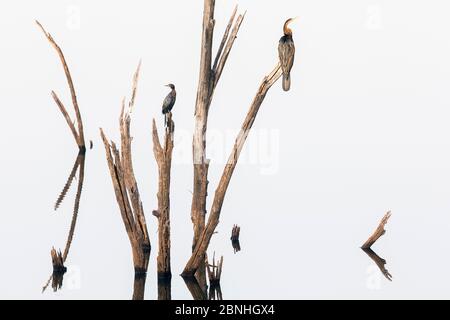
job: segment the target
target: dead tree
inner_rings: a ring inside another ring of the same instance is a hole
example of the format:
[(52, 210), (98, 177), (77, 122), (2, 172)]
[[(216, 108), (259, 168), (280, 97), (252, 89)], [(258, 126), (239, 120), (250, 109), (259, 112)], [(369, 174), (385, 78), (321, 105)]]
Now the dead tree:
[(66, 77), (70, 91), (71, 95), (72, 103), (75, 113), (78, 130), (75, 127), (75, 121), (72, 120), (67, 111), (64, 105), (61, 101), (56, 93), (52, 91), (52, 96), (64, 117), (81, 152), (85, 152), (86, 149), (85, 144), (83, 124), (78, 104), (76, 93), (73, 82), (72, 77), (67, 64), (63, 53), (61, 49), (54, 40), (53, 38), (44, 28), (37, 20), (36, 22), (37, 24), (43, 32), (50, 43), (55, 49), (61, 61)]
[(183, 274), (185, 276), (192, 276), (200, 265), (203, 257), (207, 249), (212, 236), (219, 222), (221, 210), (227, 189), (238, 160), (241, 151), (251, 129), (261, 105), (268, 91), (271, 87), (282, 75), (280, 64), (278, 63), (271, 73), (264, 78), (252, 103), (236, 140), (226, 165), (224, 169), (218, 186), (216, 189), (211, 209), (206, 227), (203, 231), (198, 241), (191, 257), (185, 267)]
[(384, 228), (388, 221), (391, 216), (391, 212), (389, 210), (382, 219), (374, 232), (368, 239), (361, 247), (363, 249), (367, 249), (371, 247), (381, 236), (385, 234), (385, 232), (386, 232)]
[(203, 24), (200, 67), (200, 71), (195, 110), (195, 129), (193, 139), (193, 154), (194, 174), (193, 193), (191, 211), (191, 217), (194, 228), (194, 235), (192, 248), (194, 249), (204, 229), (205, 225), (206, 203), (208, 180), (209, 159), (206, 158), (206, 143), (205, 139), (207, 128), (208, 113), (214, 92), (244, 17), (244, 15), (240, 15), (234, 22), (237, 11), (237, 6), (233, 11), (214, 60), (214, 64), (212, 64), (212, 53), (214, 21), (214, 12), (215, 0), (205, 0), (204, 5)]
[(186, 277), (192, 277), (202, 264), (211, 238), (219, 221), (221, 210), (226, 192), (241, 151), (254, 122), (260, 107), (268, 91), (272, 86), (282, 75), (282, 71), (279, 62), (275, 67), (263, 80), (251, 105), (235, 143), (215, 193), (207, 224), (205, 225), (206, 202), (208, 181), (208, 171), (209, 161), (206, 157), (206, 143), (205, 139), (207, 128), (207, 118), (213, 94), (243, 19), (245, 15), (239, 15), (230, 34), (229, 32), (233, 24), (236, 8), (233, 13), (216, 56), (213, 66), (211, 68), (212, 52), (212, 44), (214, 21), (214, 0), (204, 0), (204, 6), (202, 43), (199, 82), (195, 112), (195, 128), (193, 142), (194, 176), (194, 187), (191, 214), (194, 225), (194, 247), (192, 255), (185, 267), (182, 275)]
[(170, 249), (171, 245), (170, 240), (170, 181), (172, 154), (174, 144), (173, 140), (174, 134), (174, 123), (172, 119), (172, 113), (169, 111), (167, 119), (167, 125), (165, 128), (165, 132), (163, 144), (162, 146), (159, 139), (155, 118), (153, 121), (152, 133), (153, 141), (153, 148), (154, 154), (158, 167), (158, 172), (159, 180), (157, 197), (158, 201), (158, 209), (154, 214), (158, 220), (158, 249), (157, 266), (158, 278), (171, 278), (170, 253)]
[(130, 131), (131, 113), (134, 106), (140, 67), (140, 63), (133, 78), (132, 95), (127, 110), (125, 110), (125, 98), (122, 102), (122, 106), (120, 118), (121, 150), (119, 150), (113, 141), (109, 142), (102, 129), (99, 130), (105, 147), (106, 157), (117, 201), (120, 211), (132, 248), (134, 267), (136, 273), (146, 273), (148, 265), (148, 253), (151, 247), (146, 224), (143, 207), (133, 169), (131, 150), (131, 140)]

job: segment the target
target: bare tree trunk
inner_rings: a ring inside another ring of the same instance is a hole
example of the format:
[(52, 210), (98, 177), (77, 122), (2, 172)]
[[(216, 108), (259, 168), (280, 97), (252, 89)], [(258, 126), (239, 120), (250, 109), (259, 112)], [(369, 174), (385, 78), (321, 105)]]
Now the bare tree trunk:
[(153, 149), (158, 168), (159, 181), (157, 199), (158, 197), (158, 209), (156, 214), (154, 214), (158, 219), (158, 248), (157, 266), (158, 278), (171, 278), (170, 253), (171, 244), (170, 239), (170, 184), (172, 153), (174, 145), (173, 141), (175, 124), (172, 120), (172, 114), (170, 111), (167, 118), (167, 124), (165, 131), (164, 141), (162, 147), (159, 140), (157, 128), (155, 120), (153, 118), (153, 127), (152, 131), (153, 141)]
[(192, 248), (194, 249), (200, 236), (204, 230), (205, 224), (206, 205), (208, 180), (209, 159), (206, 158), (206, 137), (208, 114), (214, 90), (220, 78), (222, 72), (244, 16), (240, 15), (234, 23), (234, 27), (230, 36), (230, 32), (237, 10), (237, 6), (234, 10), (227, 27), (212, 66), (212, 48), (214, 24), (214, 14), (215, 0), (204, 0), (203, 25), (201, 51), (200, 70), (195, 111), (195, 129), (193, 139), (193, 154), (194, 172), (193, 193), (191, 211), (191, 216), (194, 227), (194, 236)]
[(65, 58), (63, 53), (61, 49), (50, 34), (44, 28), (38, 21), (35, 21), (45, 35), (51, 45), (55, 48), (63, 66), (66, 77), (70, 91), (73, 105), (75, 112), (78, 128), (78, 132), (75, 128), (74, 123), (71, 119), (66, 109), (54, 91), (52, 91), (52, 96), (66, 120), (67, 123), (81, 152), (85, 152), (86, 151), (84, 135), (83, 124), (78, 104), (76, 93), (71, 75)]
[(117, 201), (126, 230), (129, 237), (132, 248), (135, 273), (146, 273), (148, 265), (148, 253), (150, 250), (150, 240), (148, 234), (143, 207), (134, 173), (132, 162), (131, 141), (130, 130), (131, 114), (134, 104), (140, 67), (140, 63), (133, 80), (132, 96), (127, 110), (125, 110), (125, 101), (122, 102), (122, 109), (120, 117), (121, 147), (121, 153), (117, 148), (114, 142), (109, 142), (102, 129), (99, 130), (105, 147), (107, 161)]
[(282, 75), (282, 71), (279, 62), (274, 69), (264, 78), (252, 103), (236, 140), (233, 148), (223, 172), (218, 186), (216, 190), (211, 210), (206, 227), (202, 233), (199, 239), (191, 257), (186, 265), (182, 275), (185, 276), (193, 276), (196, 271), (202, 262), (212, 236), (219, 221), (221, 210), (227, 189), (238, 160), (241, 151), (254, 122), (260, 107), (268, 91), (272, 86)]

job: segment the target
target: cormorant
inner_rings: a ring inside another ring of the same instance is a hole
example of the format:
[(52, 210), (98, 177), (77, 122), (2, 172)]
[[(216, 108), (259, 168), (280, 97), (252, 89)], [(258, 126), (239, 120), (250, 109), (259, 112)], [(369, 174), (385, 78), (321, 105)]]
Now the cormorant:
[(295, 47), (294, 42), (292, 36), (292, 30), (288, 27), (289, 23), (293, 21), (296, 18), (289, 18), (285, 23), (283, 28), (284, 34), (280, 39), (278, 49), (280, 62), (283, 73), (282, 86), (284, 91), (288, 91), (290, 88), (290, 72), (292, 68), (294, 61), (295, 51)]
[(167, 126), (167, 113), (171, 112), (176, 100), (176, 93), (175, 86), (172, 84), (168, 84), (167, 87), (171, 88), (171, 92), (167, 95), (163, 102), (162, 109), (162, 113), (164, 114), (165, 118), (165, 123)]

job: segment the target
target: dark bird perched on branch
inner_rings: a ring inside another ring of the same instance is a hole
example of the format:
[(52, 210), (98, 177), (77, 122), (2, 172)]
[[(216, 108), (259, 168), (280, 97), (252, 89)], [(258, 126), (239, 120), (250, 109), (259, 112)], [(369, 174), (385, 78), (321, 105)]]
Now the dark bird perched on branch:
[(288, 27), (289, 23), (293, 21), (296, 18), (289, 18), (285, 23), (283, 28), (284, 34), (280, 39), (278, 49), (280, 62), (283, 73), (282, 86), (284, 91), (288, 91), (290, 88), (290, 72), (292, 68), (294, 61), (295, 51), (295, 47), (292, 35), (292, 30)]
[(165, 117), (165, 123), (167, 126), (167, 115), (172, 109), (175, 103), (176, 99), (176, 93), (175, 86), (172, 84), (165, 85), (171, 88), (171, 92), (167, 95), (163, 102), (162, 111)]

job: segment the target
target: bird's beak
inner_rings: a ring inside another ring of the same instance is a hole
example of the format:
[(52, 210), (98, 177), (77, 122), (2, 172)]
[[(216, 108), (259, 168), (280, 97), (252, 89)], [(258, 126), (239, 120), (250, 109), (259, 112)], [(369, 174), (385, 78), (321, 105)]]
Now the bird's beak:
[(170, 87), (170, 85), (168, 84), (163, 86)]

